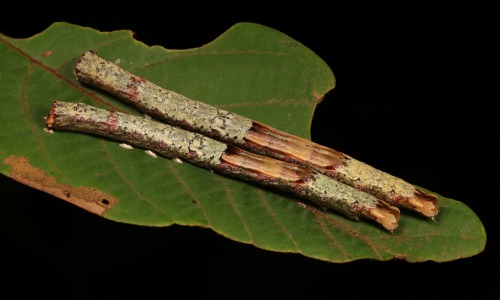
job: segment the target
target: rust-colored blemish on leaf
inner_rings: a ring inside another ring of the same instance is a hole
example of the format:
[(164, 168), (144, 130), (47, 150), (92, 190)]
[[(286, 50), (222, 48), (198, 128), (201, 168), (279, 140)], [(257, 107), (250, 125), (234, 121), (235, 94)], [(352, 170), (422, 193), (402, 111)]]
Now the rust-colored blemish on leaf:
[(2, 161), (13, 169), (9, 176), (13, 179), (30, 187), (43, 191), (73, 204), (91, 212), (102, 216), (107, 211), (114, 205), (118, 203), (117, 199), (110, 195), (102, 192), (94, 188), (86, 187), (73, 187), (69, 185), (58, 183), (55, 178), (47, 174), (41, 170), (32, 166), (26, 157), (22, 157), (11, 156)]
[(323, 100), (325, 95), (321, 93), (317, 93), (319, 92), (315, 89), (313, 91), (313, 97), (319, 102), (317, 103), (321, 103)]
[(47, 57), (53, 54), (53, 51), (49, 50), (48, 50), (46, 51), (45, 51), (42, 53), (41, 54), (42, 57)]

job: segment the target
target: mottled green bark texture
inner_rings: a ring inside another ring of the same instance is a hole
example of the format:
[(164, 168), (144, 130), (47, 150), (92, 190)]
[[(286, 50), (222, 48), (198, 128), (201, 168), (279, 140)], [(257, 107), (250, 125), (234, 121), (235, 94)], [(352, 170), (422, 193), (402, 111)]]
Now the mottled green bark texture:
[(308, 139), (312, 116), (319, 99), (334, 87), (335, 81), (331, 69), (308, 48), (286, 35), (264, 26), (247, 23), (236, 24), (211, 43), (195, 49), (169, 50), (157, 46), (149, 47), (133, 39), (131, 31), (100, 32), (96, 30), (64, 23), (55, 23), (42, 33), (28, 39), (16, 39), (0, 35), (0, 99), (4, 107), (0, 111), (0, 173), (29, 186), (49, 193), (111, 220), (139, 225), (164, 226), (175, 224), (206, 227), (230, 239), (272, 251), (297, 253), (325, 261), (346, 262), (364, 258), (383, 260), (401, 258), (411, 261), (448, 261), (475, 255), (485, 249), (486, 235), (482, 223), (470, 208), (458, 201), (439, 196), (440, 212), (434, 222), (413, 214), (402, 213), (400, 226), (391, 234), (365, 221), (354, 221), (339, 214), (327, 212), (302, 202), (297, 198), (234, 179), (227, 178), (187, 163), (180, 164), (168, 159), (154, 159), (138, 149), (125, 150), (116, 142), (94, 136), (64, 132), (46, 133), (44, 119), (54, 100), (88, 103), (94, 106), (139, 115), (143, 115), (107, 93), (84, 85), (75, 78), (74, 67), (80, 55), (90, 49), (127, 70), (160, 86), (186, 96)]

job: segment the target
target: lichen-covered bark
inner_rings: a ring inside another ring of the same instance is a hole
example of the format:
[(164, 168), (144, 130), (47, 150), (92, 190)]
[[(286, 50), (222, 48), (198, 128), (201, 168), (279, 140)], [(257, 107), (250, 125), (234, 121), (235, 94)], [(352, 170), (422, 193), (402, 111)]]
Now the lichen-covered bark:
[(165, 157), (177, 157), (205, 167), (215, 167), (228, 145), (218, 142), (196, 133), (190, 132), (149, 119), (118, 112), (100, 109), (81, 103), (71, 103), (59, 101), (54, 101), (51, 112), (46, 120), (49, 127), (58, 130), (78, 131), (108, 137), (138, 147), (151, 150)]
[(126, 71), (116, 65), (101, 58), (91, 50), (80, 57), (75, 70), (75, 74), (78, 80), (100, 88), (118, 96), (145, 113), (162, 121), (224, 141), (239, 144), (244, 138), (245, 134), (252, 126), (252, 120), (224, 110), (219, 109), (201, 102), (191, 100), (175, 92), (164, 89), (144, 79)]
[(309, 167), (341, 182), (371, 194), (376, 197), (397, 206), (404, 207), (417, 211), (428, 217), (434, 217), (438, 212), (438, 200), (437, 196), (425, 193), (399, 178), (378, 170), (342, 153), (249, 119), (224, 110), (219, 109), (204, 103), (189, 99), (177, 93), (162, 88), (142, 78), (137, 76), (102, 58), (92, 51), (87, 51), (79, 58), (75, 71), (76, 78), (81, 81), (110, 92), (144, 112), (164, 122), (184, 128), (261, 155), (272, 157), (283, 161)]
[(150, 150), (165, 157), (172, 157), (181, 158), (193, 164), (231, 176), (284, 190), (309, 201), (323, 208), (334, 210), (356, 219), (360, 217), (374, 220), (390, 231), (396, 228), (399, 220), (399, 210), (393, 207), (369, 194), (344, 184), (311, 169), (256, 154), (228, 145), (197, 133), (188, 131), (149, 119), (118, 112), (100, 109), (81, 103), (71, 103), (59, 101), (54, 101), (50, 112), (47, 118), (47, 125), (49, 129), (83, 132), (103, 136), (141, 148)]

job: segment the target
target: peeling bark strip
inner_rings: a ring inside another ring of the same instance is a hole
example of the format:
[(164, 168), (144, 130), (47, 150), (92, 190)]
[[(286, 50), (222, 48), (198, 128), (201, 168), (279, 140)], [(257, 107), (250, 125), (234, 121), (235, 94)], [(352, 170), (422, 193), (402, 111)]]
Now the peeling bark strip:
[(164, 157), (173, 158), (180, 158), (193, 164), (230, 176), (277, 188), (283, 190), (310, 201), (323, 208), (335, 210), (355, 219), (362, 217), (376, 221), (391, 233), (397, 227), (400, 214), (397, 208), (377, 199), (371, 195), (339, 182), (314, 170), (249, 152), (215, 140), (200, 134), (188, 131), (149, 119), (122, 113), (100, 109), (81, 103), (68, 103), (55, 100), (46, 121), (48, 129), (72, 131), (88, 133), (106, 137), (141, 148), (150, 150)]
[(166, 90), (140, 77), (134, 75), (112, 63), (101, 58), (95, 52), (87, 51), (80, 58), (76, 66), (75, 73), (78, 80), (114, 94), (143, 112), (164, 122), (211, 137), (215, 139), (256, 153), (303, 166), (311, 167), (319, 172), (346, 184), (371, 194), (393, 205), (414, 210), (428, 217), (434, 217), (438, 212), (438, 199), (436, 195), (425, 193), (406, 181), (374, 168), (342, 153), (249, 119), (201, 102), (191, 100), (175, 92)]

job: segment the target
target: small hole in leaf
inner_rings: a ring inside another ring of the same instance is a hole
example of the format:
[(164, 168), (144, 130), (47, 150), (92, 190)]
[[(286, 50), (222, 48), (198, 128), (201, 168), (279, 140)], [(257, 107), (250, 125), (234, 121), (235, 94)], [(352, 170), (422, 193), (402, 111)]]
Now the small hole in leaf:
[(109, 204), (109, 200), (105, 199), (102, 199), (101, 202), (102, 204), (107, 205)]

